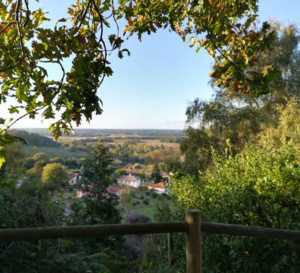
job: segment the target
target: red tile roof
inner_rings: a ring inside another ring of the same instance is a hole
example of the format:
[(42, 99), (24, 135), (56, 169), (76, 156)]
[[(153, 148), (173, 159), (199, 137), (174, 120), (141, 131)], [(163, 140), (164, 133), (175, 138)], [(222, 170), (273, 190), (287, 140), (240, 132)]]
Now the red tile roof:
[(138, 175), (139, 174), (139, 170), (131, 169), (124, 169), (126, 172), (126, 174)]
[(71, 179), (79, 175), (77, 174), (79, 173), (70, 172), (69, 173), (69, 178)]
[(160, 172), (163, 177), (167, 177), (170, 178), (169, 174), (166, 172), (162, 171)]
[(122, 181), (137, 181), (137, 178), (132, 175), (128, 175), (126, 176), (122, 176), (122, 177), (117, 180), (120, 181), (118, 180)]
[(152, 184), (147, 187), (155, 189), (160, 189), (165, 190), (165, 188), (163, 182), (158, 183)]
[(120, 192), (121, 188), (117, 187), (109, 186), (108, 188), (107, 186), (107, 191), (112, 194), (118, 194), (116, 193)]

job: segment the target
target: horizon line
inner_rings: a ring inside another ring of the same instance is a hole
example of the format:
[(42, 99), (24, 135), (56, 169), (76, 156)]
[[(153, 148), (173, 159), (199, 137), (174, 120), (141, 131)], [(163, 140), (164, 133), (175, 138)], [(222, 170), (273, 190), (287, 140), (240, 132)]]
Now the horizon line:
[[(82, 130), (80, 129), (89, 130), (184, 130), (184, 128), (171, 129), (163, 128), (165, 129), (159, 128), (160, 129), (156, 128), (75, 128), (72, 130)], [(16, 129), (43, 129), (47, 130), (47, 128), (45, 127), (19, 127), (15, 128), (11, 128), (11, 130)]]

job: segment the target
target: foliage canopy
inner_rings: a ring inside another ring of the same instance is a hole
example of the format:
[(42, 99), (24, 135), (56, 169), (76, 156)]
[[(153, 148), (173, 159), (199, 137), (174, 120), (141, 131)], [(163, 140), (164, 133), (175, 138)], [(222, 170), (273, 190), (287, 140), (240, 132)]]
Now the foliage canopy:
[[(96, 94), (105, 76), (111, 76), (113, 72), (108, 62), (108, 53), (115, 50), (120, 58), (129, 51), (122, 47), (124, 41), (120, 36), (118, 23), (125, 21), (124, 35), (130, 36), (136, 33), (140, 40), (144, 33), (152, 34), (160, 28), (168, 28), (176, 33), (184, 40), (189, 39), (191, 47), (204, 48), (216, 61), (211, 75), (215, 80), (216, 85), (232, 86), (233, 90), (256, 95), (269, 92), (268, 84), (279, 74), (277, 70), (270, 65), (263, 67), (260, 71), (252, 69), (260, 54), (268, 49), (275, 36), (268, 23), (263, 23), (260, 31), (252, 28), (257, 16), (258, 5), (256, 0), (185, 1), (181, 0), (173, 1), (167, 0), (141, 1), (125, 0), (113, 1), (87, 0), (77, 1), (71, 4), (65, 17), (56, 21), (53, 28), (46, 27), (45, 22), (49, 20), (41, 8), (32, 9), (33, 0), (8, 0), (0, 2), (0, 47), (1, 65), (0, 72), (1, 84), (0, 104), (6, 102), (8, 97), (15, 98), (17, 102), (8, 109), (13, 114), (24, 110), (25, 114), (13, 121), (6, 122), (4, 129), (12, 125), (26, 114), (32, 119), (42, 111), (42, 117), (46, 119), (56, 118), (58, 110), (61, 117), (48, 128), (57, 139), (63, 132), (68, 134), (72, 128), (72, 121), (79, 125), (82, 119), (91, 120), (93, 113), (102, 114), (102, 101)], [(59, 79), (53, 79), (48, 75), (47, 64), (56, 64), (62, 75)], [(0, 147), (12, 141), (8, 136), (1, 136)], [(116, 24), (116, 31), (109, 30), (111, 24)], [(67, 70), (66, 61), (71, 62), (71, 68)]]

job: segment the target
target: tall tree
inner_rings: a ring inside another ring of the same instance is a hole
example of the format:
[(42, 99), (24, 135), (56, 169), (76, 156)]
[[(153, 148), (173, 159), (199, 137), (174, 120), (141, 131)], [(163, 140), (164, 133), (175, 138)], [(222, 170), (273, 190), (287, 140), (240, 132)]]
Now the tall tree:
[[(112, 160), (109, 155), (107, 150), (101, 142), (98, 142), (85, 160), (82, 172), (82, 177), (80, 181), (82, 190), (87, 192), (87, 196), (83, 197), (79, 200), (72, 203), (73, 214), (71, 216), (73, 225), (112, 224), (120, 223), (121, 218), (120, 213), (117, 208), (118, 203), (118, 199), (107, 190), (113, 179), (113, 170), (111, 167)], [(106, 260), (107, 269), (97, 269), (101, 272), (122, 272), (121, 268), (118, 268), (123, 261), (120, 257), (120, 252), (122, 256), (122, 239), (119, 237), (110, 238), (105, 237), (82, 241), (81, 247), (76, 250), (81, 252), (83, 248), (89, 260), (89, 255), (98, 257), (99, 261), (101, 264), (103, 259)], [(113, 258), (112, 254), (117, 255), (114, 259), (118, 259), (118, 261), (112, 261)], [(106, 253), (105, 256), (99, 259), (102, 255), (102, 253)], [(110, 271), (109, 268), (113, 268), (117, 268)], [(126, 267), (123, 263), (123, 268), (127, 268)]]
[(160, 172), (160, 170), (158, 166), (158, 163), (155, 163), (152, 168), (151, 173), (151, 177), (154, 181), (154, 183), (158, 183), (162, 181), (162, 176)]
[(98, 142), (92, 151), (86, 159), (82, 171), (82, 177), (80, 181), (83, 190), (87, 192), (87, 196), (83, 198), (83, 201), (80, 201), (77, 208), (82, 208), (74, 212), (80, 215), (78, 221), (85, 224), (98, 224), (119, 223), (121, 218), (119, 212), (116, 207), (118, 204), (118, 200), (106, 190), (110, 186), (113, 179), (113, 169), (111, 166), (112, 161), (107, 150), (101, 142)]
[[(243, 150), (245, 143), (258, 141), (257, 135), (266, 128), (275, 127), (278, 125), (280, 114), (280, 105), (284, 107), (291, 98), (298, 98), (300, 94), (299, 76), (300, 68), (300, 63), (299, 38), (297, 34), (297, 27), (294, 25), (283, 26), (276, 22), (271, 22), (272, 28), (278, 38), (272, 45), (272, 49), (265, 54), (258, 54), (256, 64), (251, 68), (258, 71), (263, 67), (274, 65), (279, 68), (281, 72), (281, 76), (270, 84), (270, 93), (256, 97), (236, 92), (231, 86), (223, 86), (215, 90), (215, 97), (210, 101), (203, 101), (196, 99), (190, 104), (186, 111), (187, 121), (188, 125), (198, 125), (198, 128), (190, 127), (186, 130), (186, 137), (181, 143), (181, 151), (185, 154), (186, 162), (185, 160), (186, 172), (193, 174), (204, 169), (212, 163), (211, 146), (221, 152), (226, 145), (227, 138), (229, 139), (235, 153)], [(212, 84), (217, 83), (213, 80)]]

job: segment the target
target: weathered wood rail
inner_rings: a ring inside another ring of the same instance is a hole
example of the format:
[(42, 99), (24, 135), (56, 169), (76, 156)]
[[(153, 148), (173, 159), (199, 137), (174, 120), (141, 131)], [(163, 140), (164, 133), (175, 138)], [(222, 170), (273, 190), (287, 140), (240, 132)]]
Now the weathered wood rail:
[(57, 227), (33, 228), (9, 229), (0, 229), (0, 241), (33, 240), (64, 238), (77, 238), (98, 237), (116, 235), (145, 234), (166, 233), (186, 233), (186, 247), (187, 273), (202, 273), (202, 259), (201, 232), (205, 232), (219, 234), (226, 234), (242, 236), (254, 237), (300, 241), (300, 231), (285, 230), (281, 229), (263, 228), (236, 225), (213, 223), (201, 222), (200, 215), (200, 211), (196, 210), (190, 210), (186, 212), (185, 222), (150, 223), (146, 224), (126, 224), (104, 225)]

